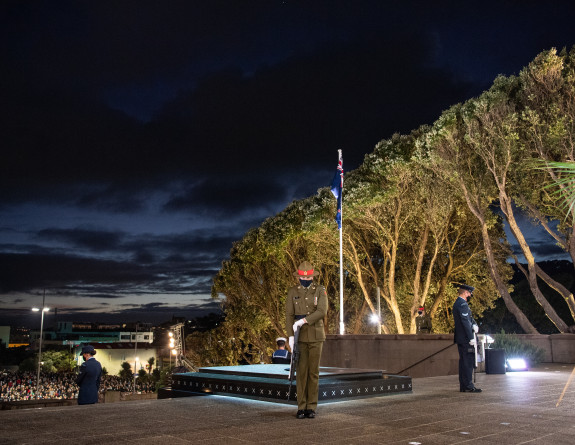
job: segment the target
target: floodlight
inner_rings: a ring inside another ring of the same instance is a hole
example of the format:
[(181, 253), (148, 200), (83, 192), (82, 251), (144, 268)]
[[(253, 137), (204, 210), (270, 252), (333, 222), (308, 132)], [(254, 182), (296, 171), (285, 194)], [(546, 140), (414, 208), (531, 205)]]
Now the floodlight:
[(527, 371), (528, 367), (526, 361), (522, 358), (510, 358), (506, 359), (506, 367), (507, 371)]
[(378, 315), (374, 313), (375, 314), (372, 314), (370, 318), (371, 318), (371, 322), (374, 323), (379, 323), (380, 319)]

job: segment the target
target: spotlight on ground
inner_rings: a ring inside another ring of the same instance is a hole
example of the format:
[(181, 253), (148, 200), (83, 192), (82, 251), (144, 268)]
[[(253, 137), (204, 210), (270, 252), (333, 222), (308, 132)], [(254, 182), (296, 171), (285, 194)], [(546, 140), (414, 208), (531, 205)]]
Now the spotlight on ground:
[(521, 358), (509, 358), (507, 359), (506, 360), (506, 370), (509, 371), (526, 371), (529, 369), (525, 360)]

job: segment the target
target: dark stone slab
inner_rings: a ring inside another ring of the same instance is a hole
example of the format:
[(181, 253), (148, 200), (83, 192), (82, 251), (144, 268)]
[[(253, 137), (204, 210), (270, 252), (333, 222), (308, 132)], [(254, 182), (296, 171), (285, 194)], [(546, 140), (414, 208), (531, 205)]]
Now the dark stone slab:
[[(255, 376), (269, 378), (288, 379), (289, 373), (289, 365), (281, 364), (264, 364), (260, 365), (248, 365), (236, 366), (210, 367), (200, 368), (198, 372), (204, 372), (212, 374), (237, 375), (248, 376)], [(320, 379), (324, 378), (335, 377), (343, 378), (347, 377), (360, 378), (381, 378), (384, 371), (369, 369), (358, 369), (330, 367), (320, 367)]]
[[(289, 369), (286, 365), (248, 365), (242, 366), (201, 368), (198, 372), (173, 374), (171, 387), (160, 390), (157, 398), (184, 397), (202, 395), (216, 395), (246, 398), (279, 403), (296, 404), (297, 397), (295, 380), (292, 384), (290, 399), (289, 401), (290, 383), (288, 379)], [(337, 368), (321, 367), (320, 371), (319, 390), (319, 402), (328, 402), (412, 392), (412, 377), (385, 374), (380, 370)]]

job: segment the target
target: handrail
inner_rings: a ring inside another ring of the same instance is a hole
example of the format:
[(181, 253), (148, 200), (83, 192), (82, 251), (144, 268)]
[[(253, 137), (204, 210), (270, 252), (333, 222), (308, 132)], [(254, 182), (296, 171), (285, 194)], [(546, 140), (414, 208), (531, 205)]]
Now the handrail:
[(455, 343), (452, 343), (445, 347), (422, 359), (402, 370), (394, 373), (395, 374), (399, 375), (421, 363), (442, 352), (455, 345)]

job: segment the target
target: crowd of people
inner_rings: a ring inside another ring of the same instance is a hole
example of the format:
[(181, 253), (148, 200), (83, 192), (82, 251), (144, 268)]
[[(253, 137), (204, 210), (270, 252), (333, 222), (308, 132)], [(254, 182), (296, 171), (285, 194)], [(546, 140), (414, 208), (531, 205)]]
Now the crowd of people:
[[(77, 399), (79, 387), (76, 384), (76, 374), (46, 373), (40, 373), (39, 385), (37, 382), (37, 374), (34, 372), (20, 372), (2, 371), (0, 374), (0, 402), (5, 401), (20, 401), (44, 399), (52, 399), (56, 400), (71, 399)], [(118, 391), (128, 393), (134, 391), (134, 381), (131, 379), (126, 379), (116, 376), (107, 375), (102, 377), (102, 381), (100, 387), (100, 394), (109, 391)], [(141, 393), (149, 393), (155, 391), (155, 385), (150, 382), (140, 381), (140, 379), (136, 379), (136, 392)]]
[[(129, 379), (125, 379), (118, 376), (113, 376), (107, 375), (102, 378), (102, 382), (100, 388), (100, 392), (110, 391), (131, 392), (133, 391), (134, 380)], [(155, 385), (150, 382), (146, 382), (136, 379), (136, 392), (141, 393), (150, 393), (155, 391)]]

